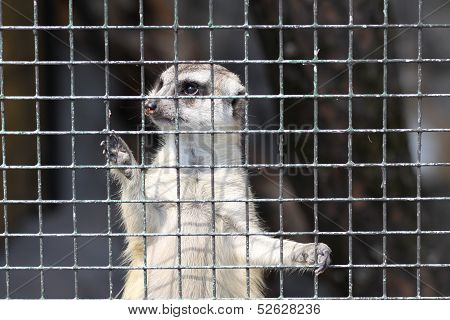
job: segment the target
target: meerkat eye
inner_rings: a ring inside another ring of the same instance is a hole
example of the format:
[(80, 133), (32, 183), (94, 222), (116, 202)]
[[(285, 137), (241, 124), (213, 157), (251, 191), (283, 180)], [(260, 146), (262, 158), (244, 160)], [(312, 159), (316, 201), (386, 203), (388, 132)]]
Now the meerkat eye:
[(186, 95), (196, 95), (199, 91), (199, 86), (197, 83), (191, 82), (185, 82), (182, 88), (182, 93)]

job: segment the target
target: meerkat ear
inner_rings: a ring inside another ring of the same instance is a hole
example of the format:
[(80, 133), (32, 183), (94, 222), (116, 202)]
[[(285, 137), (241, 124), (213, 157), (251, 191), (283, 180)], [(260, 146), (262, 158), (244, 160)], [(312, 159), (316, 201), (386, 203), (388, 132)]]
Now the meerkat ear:
[[(241, 120), (244, 118), (245, 108), (245, 106), (246, 102), (244, 98), (234, 98), (231, 103), (233, 117)], [(240, 96), (244, 96), (245, 95), (245, 91), (244, 89), (240, 89), (236, 95)]]

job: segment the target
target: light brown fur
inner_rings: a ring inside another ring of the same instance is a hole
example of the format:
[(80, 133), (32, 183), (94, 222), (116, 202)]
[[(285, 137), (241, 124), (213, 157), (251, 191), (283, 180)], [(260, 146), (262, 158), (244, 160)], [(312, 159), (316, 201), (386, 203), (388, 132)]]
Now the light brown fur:
[[(121, 186), (121, 200), (157, 200), (163, 203), (121, 203), (122, 217), (127, 233), (154, 233), (158, 236), (147, 236), (145, 253), (143, 237), (127, 237), (127, 247), (124, 254), (129, 265), (143, 270), (130, 270), (126, 278), (123, 298), (128, 299), (154, 298), (158, 299), (177, 298), (211, 298), (215, 295), (219, 298), (259, 298), (263, 296), (263, 266), (287, 265), (294, 267), (317, 266), (320, 273), (329, 263), (331, 250), (324, 244), (303, 244), (256, 234), (263, 232), (253, 202), (235, 201), (253, 197), (251, 189), (247, 187), (247, 172), (242, 168), (214, 168), (214, 187), (211, 182), (211, 168), (180, 168), (178, 176), (176, 168), (150, 168), (143, 173), (137, 169), (113, 170), (113, 175)], [(214, 165), (240, 165), (241, 157), (240, 134), (214, 134), (214, 142), (209, 134), (179, 134), (179, 164), (183, 166), (192, 165), (211, 165), (211, 155), (214, 150)], [(211, 130), (211, 99), (192, 99), (187, 103), (179, 99), (179, 128), (183, 130)], [(241, 129), (240, 119), (233, 116), (233, 108), (242, 107), (243, 99), (231, 103), (233, 99), (215, 99), (214, 104), (214, 129)], [(235, 96), (244, 90), (237, 76), (220, 66), (214, 66), (214, 95)], [(175, 115), (176, 107), (174, 100), (149, 98), (158, 102), (158, 111), (152, 118), (159, 127), (165, 130), (176, 129)], [(208, 85), (210, 81), (210, 65), (180, 65), (178, 69), (178, 81), (194, 81)], [(153, 165), (160, 166), (175, 166), (177, 162), (176, 135), (166, 133), (164, 146), (156, 154)], [(165, 83), (157, 93), (155, 88), (149, 96), (168, 96), (174, 94), (175, 73), (173, 66), (161, 75)], [(120, 138), (118, 147), (112, 150), (117, 159), (126, 159), (121, 164), (136, 164), (134, 157)], [(145, 297), (144, 272), (145, 264), (147, 269), (147, 297)], [(247, 265), (254, 266), (249, 272), (249, 292), (247, 288)], [(249, 249), (247, 262), (247, 238), (245, 234), (247, 230), (252, 234), (248, 236)], [(208, 235), (214, 231), (232, 235)], [(177, 206), (178, 184), (181, 203)], [(283, 261), (280, 255), (281, 243), (283, 247)], [(177, 265), (182, 267), (180, 280)], [(215, 293), (213, 267), (217, 267), (215, 274)], [(179, 229), (183, 235), (179, 237), (175, 235)], [(146, 217), (146, 228), (144, 231), (144, 213)], [(212, 198), (216, 201), (213, 208), (211, 202)], [(144, 253), (148, 258), (144, 264)], [(181, 252), (180, 260), (177, 252)]]

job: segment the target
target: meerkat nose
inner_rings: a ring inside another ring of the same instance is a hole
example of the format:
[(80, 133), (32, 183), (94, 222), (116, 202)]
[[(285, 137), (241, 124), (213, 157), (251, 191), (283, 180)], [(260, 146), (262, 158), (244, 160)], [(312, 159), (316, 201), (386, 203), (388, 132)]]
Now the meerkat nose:
[(148, 106), (149, 109), (153, 111), (156, 110), (157, 106), (156, 102), (151, 102)]
[(150, 101), (146, 103), (145, 104), (145, 109), (144, 111), (146, 115), (150, 115), (154, 113), (154, 112), (157, 108), (157, 105), (155, 101)]

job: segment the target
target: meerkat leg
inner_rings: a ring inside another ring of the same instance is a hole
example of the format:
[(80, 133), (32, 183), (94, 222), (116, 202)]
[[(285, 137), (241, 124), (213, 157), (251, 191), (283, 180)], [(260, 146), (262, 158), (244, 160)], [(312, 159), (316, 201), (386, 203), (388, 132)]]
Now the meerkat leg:
[[(144, 203), (134, 202), (128, 202), (145, 199), (141, 184), (141, 172), (139, 168), (115, 168), (111, 169), (111, 175), (120, 184), (121, 200), (120, 206), (122, 219), (128, 232), (138, 233), (144, 231), (144, 218), (145, 210)], [(104, 141), (100, 144), (104, 148), (103, 152), (109, 160), (110, 165), (127, 166), (135, 166), (137, 163), (130, 149), (122, 138), (114, 134), (108, 136), (109, 142)], [(142, 271), (134, 270), (128, 270), (127, 275), (127, 280), (123, 291), (122, 298), (127, 299), (142, 299), (144, 292), (144, 277)], [(139, 267), (144, 265), (143, 257), (144, 243), (143, 239), (139, 237), (126, 237), (127, 247), (124, 255), (126, 259), (132, 261), (134, 266)]]
[[(289, 240), (283, 240), (283, 264), (292, 265), (299, 265), (302, 267), (309, 267), (316, 266), (315, 273), (318, 274), (322, 273), (329, 265), (331, 261), (331, 250), (326, 244), (320, 243), (299, 243)], [(250, 248), (250, 252), (249, 252), (251, 264), (262, 265), (275, 265), (280, 263), (280, 257), (281, 243), (279, 239), (263, 236), (250, 236), (249, 242)], [(245, 238), (238, 237), (234, 240), (241, 242), (238, 245), (245, 248)]]
[[(125, 220), (129, 215), (133, 215), (137, 218), (143, 218), (144, 204), (140, 203), (124, 203), (128, 200), (140, 200), (144, 199), (144, 193), (141, 184), (141, 170), (137, 168), (125, 168), (113, 168), (111, 171), (112, 176), (119, 182), (121, 191), (121, 200), (125, 201), (121, 204)], [(104, 148), (103, 152), (109, 159), (111, 165), (124, 166), (136, 166), (137, 163), (130, 149), (123, 139), (113, 133), (108, 137), (109, 141), (109, 145), (105, 140), (100, 144)]]

